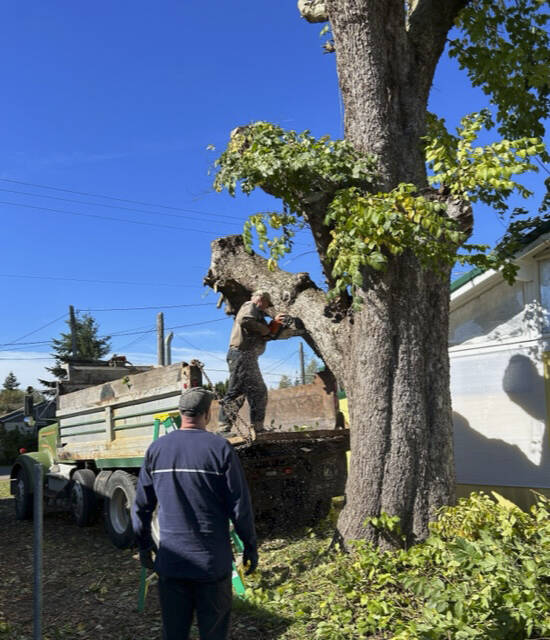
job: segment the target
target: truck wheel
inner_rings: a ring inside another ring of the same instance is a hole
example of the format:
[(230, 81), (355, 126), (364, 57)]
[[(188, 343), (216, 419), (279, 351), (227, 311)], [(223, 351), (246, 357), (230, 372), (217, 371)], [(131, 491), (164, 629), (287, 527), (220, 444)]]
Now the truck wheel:
[(131, 521), (130, 510), (135, 498), (136, 493), (137, 477), (121, 470), (117, 470), (112, 474), (107, 483), (106, 492), (107, 494), (104, 503), (104, 515), (105, 525), (109, 538), (116, 547), (123, 549), (130, 547), (132, 545), (134, 537)]
[(113, 472), (109, 470), (101, 470), (95, 478), (93, 488), (96, 495), (96, 500), (99, 502), (103, 501), (103, 499), (107, 497), (107, 485), (110, 478)]
[(15, 514), (17, 520), (28, 520), (32, 519), (33, 513), (33, 493), (31, 493), (31, 487), (26, 473), (24, 469), (20, 468), (17, 473), (16, 478), (14, 499), (15, 497)]
[(70, 492), (70, 502), (71, 512), (78, 527), (82, 527), (90, 525), (97, 511), (97, 503), (93, 487), (94, 487), (95, 475), (90, 469), (80, 469), (75, 471), (71, 478), (72, 482)]

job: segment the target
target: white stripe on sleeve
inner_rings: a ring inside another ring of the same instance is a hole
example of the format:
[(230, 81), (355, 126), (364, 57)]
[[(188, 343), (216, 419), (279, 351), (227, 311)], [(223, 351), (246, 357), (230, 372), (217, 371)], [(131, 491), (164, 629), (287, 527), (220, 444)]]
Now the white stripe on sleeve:
[(220, 472), (202, 469), (173, 468), (175, 469), (169, 468), (171, 469), (161, 469), (153, 470), (152, 473), (174, 473), (178, 472), (187, 473), (196, 473), (213, 475), (220, 476), (224, 475)]

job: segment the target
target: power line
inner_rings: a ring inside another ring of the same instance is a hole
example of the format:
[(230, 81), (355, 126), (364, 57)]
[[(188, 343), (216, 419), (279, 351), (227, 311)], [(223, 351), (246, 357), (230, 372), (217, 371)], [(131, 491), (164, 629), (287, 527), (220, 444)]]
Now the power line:
[(299, 351), (294, 351), (288, 356), (284, 358), (277, 362), (276, 363), (267, 373), (271, 373), (274, 369), (276, 369), (281, 365), (288, 361), (291, 358), (297, 355)]
[(117, 348), (118, 349), (116, 350), (121, 352), (126, 351), (129, 347), (134, 345), (148, 337), (147, 333), (146, 335), (137, 336), (139, 337), (122, 346)]
[(19, 361), (43, 360), (52, 360), (56, 359), (52, 357), (47, 357), (39, 358), (35, 357), (29, 358), (12, 358), (0, 357), (0, 360)]
[[(105, 335), (99, 337), (109, 339), (115, 337), (137, 335), (152, 333), (156, 332), (156, 328), (151, 329), (141, 330), (132, 330), (128, 331), (111, 333), (110, 335)], [(225, 317), (215, 319), (197, 322), (195, 323), (188, 323), (164, 328), (168, 331), (176, 329), (203, 325), (220, 322), (229, 319)], [(15, 346), (30, 346), (51, 344), (51, 340), (47, 341), (27, 342), (18, 342)], [(13, 345), (16, 343), (0, 343), (0, 347)]]
[[(202, 214), (208, 213), (203, 211), (191, 209), (160, 204), (151, 203), (127, 199), (88, 192), (84, 192), (46, 185), (27, 182), (14, 179), (0, 178), (1, 181), (22, 185), (68, 193), (90, 197), (96, 197), (114, 201), (140, 205), (144, 206), (160, 208), (170, 210), (179, 211)], [(240, 221), (240, 218), (232, 216), (225, 216)], [(217, 214), (208, 214), (211, 215), (219, 215)]]
[(210, 235), (218, 235), (214, 232), (176, 226), (124, 219), (111, 216), (103, 216), (96, 214), (91, 214), (55, 209), (25, 204), (6, 201), (0, 201), (0, 205), (5, 205), (28, 208), (36, 210), (44, 211), (47, 213), (52, 213), (70, 215), (80, 217), (84, 217), (111, 221), (122, 222), (143, 226), (168, 229), (186, 232), (200, 233)]
[(158, 286), (165, 286), (183, 288), (195, 288), (200, 285), (194, 285), (170, 283), (153, 283), (143, 282), (121, 281), (98, 280), (61, 277), (14, 274), (6, 274), (0, 273), (0, 277), (26, 278), (33, 279), (67, 281), (81, 282), (97, 284), (113, 284), (128, 285), (151, 286), (157, 287)]
[(51, 343), (51, 339), (46, 341), (26, 342), (18, 342), (0, 343), (0, 346), (26, 346), (43, 345), (47, 345)]
[(8, 344), (15, 344), (17, 343), (24, 338), (29, 336), (40, 331), (41, 330), (55, 323), (64, 318), (67, 314), (67, 312), (66, 312), (61, 315), (61, 316), (30, 332), (18, 338), (11, 343), (5, 343)]
[(212, 353), (199, 348), (195, 346), (195, 345), (185, 338), (181, 336), (179, 336), (177, 337), (193, 349), (198, 352), (203, 353), (210, 356), (211, 357), (222, 362), (225, 362), (225, 359), (218, 356)]
[[(262, 372), (262, 376), (278, 377), (282, 375), (281, 373), (266, 373)], [(208, 368), (208, 371), (219, 372), (224, 373), (228, 373), (228, 369), (221, 369), (223, 370), (218, 369)]]
[(163, 305), (145, 306), (139, 307), (119, 308), (77, 309), (76, 312), (96, 312), (119, 311), (147, 310), (166, 309), (189, 307), (215, 306), (216, 303), (212, 302), (212, 303), (180, 304), (178, 305)]
[[(165, 331), (168, 331), (176, 329), (197, 326), (214, 323), (222, 321), (229, 319), (224, 317), (223, 317), (221, 318), (193, 323), (189, 323), (180, 325), (176, 325), (171, 327), (165, 327)], [(157, 328), (143, 331), (120, 332), (111, 334), (109, 337), (116, 337), (124, 335), (134, 335), (146, 333), (155, 333)]]
[[(201, 222), (202, 218), (195, 218), (187, 215), (164, 213), (145, 210), (101, 203), (88, 202), (79, 200), (34, 193), (0, 188), (1, 192), (28, 196), (40, 198), (45, 198), (60, 201), (85, 205), (98, 206), (111, 209), (122, 210), (146, 214), (150, 216), (154, 214), (189, 220), (197, 220)], [(202, 215), (216, 217), (224, 219), (229, 218), (240, 221), (242, 226), (243, 221), (239, 218), (231, 216), (225, 216), (221, 214), (216, 214), (204, 212), (200, 212)], [(237, 222), (222, 222), (218, 224), (237, 224)]]

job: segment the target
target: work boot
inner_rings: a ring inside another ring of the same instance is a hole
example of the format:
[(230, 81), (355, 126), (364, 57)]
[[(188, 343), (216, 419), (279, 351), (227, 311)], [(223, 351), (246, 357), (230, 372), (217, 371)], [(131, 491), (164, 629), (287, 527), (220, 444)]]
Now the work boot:
[(257, 434), (261, 433), (265, 433), (268, 431), (267, 430), (263, 424), (264, 423), (252, 423), (251, 426), (252, 430)]

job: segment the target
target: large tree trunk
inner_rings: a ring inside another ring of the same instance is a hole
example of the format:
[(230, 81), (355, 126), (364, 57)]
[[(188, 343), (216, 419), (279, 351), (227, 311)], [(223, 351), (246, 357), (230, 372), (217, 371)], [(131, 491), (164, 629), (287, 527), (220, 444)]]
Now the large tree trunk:
[[(426, 537), (428, 522), (437, 508), (454, 500), (454, 474), (448, 356), (449, 268), (443, 265), (437, 274), (421, 268), (412, 252), (390, 258), (388, 268), (383, 274), (366, 270), (359, 292), (363, 300), (360, 311), (351, 311), (348, 300), (340, 299), (340, 305), (328, 306), (324, 295), (305, 274), (292, 275), (279, 270), (270, 273), (263, 258), (245, 253), (239, 238), (217, 240), (213, 245), (211, 268), (205, 282), (226, 294), (233, 313), (253, 290), (260, 287), (271, 290), (276, 307), (304, 320), (307, 340), (341, 382), (348, 394), (351, 417), (351, 460), (345, 504), (337, 525), (344, 540), (366, 538), (384, 545), (388, 544), (373, 527), (364, 525), (365, 518), (385, 512), (399, 516), (407, 543)], [(426, 188), (426, 174), (421, 146), (429, 88), (448, 33), (458, 12), (469, 0), (409, 0), (407, 12), (404, 0), (326, 0), (326, 14), (330, 20), (336, 49), (338, 73), (345, 109), (345, 137), (359, 151), (378, 155), (379, 189), (389, 191), (401, 182), (413, 183), (419, 188)], [(326, 249), (331, 230), (323, 228), (325, 211), (333, 192), (315, 208), (304, 202), (303, 213), (311, 228), (325, 273), (331, 275)], [(449, 201), (448, 215), (459, 218), (466, 229), (471, 211)], [(270, 184), (261, 185), (269, 194)]]
[[(346, 495), (348, 500), (337, 524), (344, 539), (365, 537), (384, 545), (377, 531), (364, 525), (365, 517), (383, 512), (400, 517), (402, 530), (408, 542), (426, 537), (428, 521), (438, 507), (454, 500), (454, 474), (448, 356), (448, 308), (449, 286), (448, 269), (443, 275), (431, 273), (421, 268), (415, 258), (408, 253), (391, 259), (388, 270), (381, 276), (364, 273), (363, 309), (355, 315), (349, 358), (350, 366), (343, 379), (350, 403), (352, 456)], [(425, 134), (425, 118), (429, 85), (444, 42), (437, 35), (448, 31), (451, 2), (441, 2), (441, 14), (436, 16), (431, 2), (430, 22), (424, 24), (438, 45), (422, 53), (422, 41), (410, 33), (404, 0), (328, 0), (326, 5), (334, 36), (339, 79), (346, 112), (345, 127), (346, 137), (358, 150), (377, 154), (381, 189), (390, 190), (403, 181), (425, 188), (426, 176), (420, 138)], [(417, 8), (426, 12), (427, 2), (417, 2)]]
[(365, 292), (364, 306), (355, 318), (343, 381), (349, 399), (351, 434), (351, 457), (346, 495), (347, 501), (337, 525), (344, 539), (367, 538), (384, 545), (388, 542), (375, 530), (364, 525), (366, 517), (383, 513), (400, 516), (402, 529), (408, 543), (426, 537), (428, 521), (438, 507), (453, 501), (454, 483), (451, 412), (447, 350), (448, 308), (448, 277), (437, 277), (421, 269), (412, 255), (393, 262), (387, 272)]

